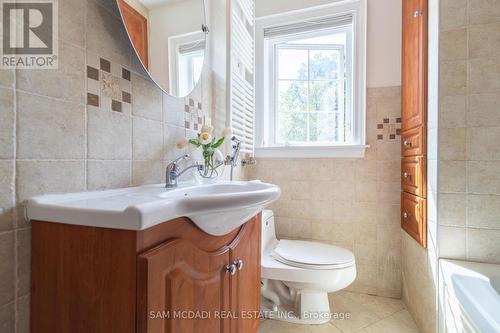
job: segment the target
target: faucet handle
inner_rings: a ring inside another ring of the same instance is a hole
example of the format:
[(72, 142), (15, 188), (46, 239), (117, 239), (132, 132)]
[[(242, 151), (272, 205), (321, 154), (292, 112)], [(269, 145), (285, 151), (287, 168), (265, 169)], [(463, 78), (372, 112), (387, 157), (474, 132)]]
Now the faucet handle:
[(171, 162), (170, 162), (168, 166), (170, 166), (177, 167), (178, 163), (183, 160), (185, 160), (189, 158), (189, 155), (187, 154), (184, 155), (177, 158)]

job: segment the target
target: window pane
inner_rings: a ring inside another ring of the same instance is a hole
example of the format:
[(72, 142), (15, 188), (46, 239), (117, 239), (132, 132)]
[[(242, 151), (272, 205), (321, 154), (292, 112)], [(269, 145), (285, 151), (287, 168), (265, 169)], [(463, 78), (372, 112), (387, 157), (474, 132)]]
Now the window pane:
[(331, 112), (339, 110), (339, 96), (338, 89), (339, 85), (335, 82), (331, 81), (310, 81), (309, 104), (309, 111), (322, 111)]
[(335, 126), (339, 125), (335, 123), (335, 114), (331, 113), (310, 113), (310, 117), (309, 121), (310, 127), (309, 126), (310, 140), (312, 142), (339, 142), (339, 129)]
[(278, 49), (278, 58), (279, 64), (278, 79), (291, 79), (308, 80), (308, 50), (282, 49)]
[(310, 80), (336, 80), (340, 79), (340, 52), (337, 50), (310, 50)]
[(285, 144), (291, 142), (307, 142), (307, 120), (308, 114), (305, 112), (297, 112), (295, 113), (279, 113), (277, 121), (277, 143), (281, 144)]
[(278, 104), (279, 112), (288, 112), (307, 111), (308, 89), (308, 81), (279, 81), (279, 97)]

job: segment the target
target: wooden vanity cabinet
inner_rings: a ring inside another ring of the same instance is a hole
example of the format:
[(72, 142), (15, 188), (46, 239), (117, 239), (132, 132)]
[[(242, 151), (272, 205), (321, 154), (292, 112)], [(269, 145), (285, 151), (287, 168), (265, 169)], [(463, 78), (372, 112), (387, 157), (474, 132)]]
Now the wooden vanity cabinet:
[(401, 89), (402, 105), (401, 128), (401, 145), (402, 164), (401, 185), (402, 189), (401, 204), (401, 227), (423, 247), (427, 246), (426, 200), (427, 194), (427, 172), (426, 167), (427, 163), (427, 71), (428, 15), (428, 0), (403, 0), (402, 27), (402, 85)]
[[(32, 267), (31, 332), (42, 333), (111, 333), (198, 333), (256, 333), (259, 325), (258, 313), (260, 306), (260, 214), (236, 230), (227, 235), (218, 237), (208, 235), (199, 229), (188, 219), (182, 218), (164, 223), (143, 231), (132, 231), (78, 226), (66, 224), (34, 221), (32, 231)], [(230, 268), (233, 263), (235, 268), (233, 275)]]

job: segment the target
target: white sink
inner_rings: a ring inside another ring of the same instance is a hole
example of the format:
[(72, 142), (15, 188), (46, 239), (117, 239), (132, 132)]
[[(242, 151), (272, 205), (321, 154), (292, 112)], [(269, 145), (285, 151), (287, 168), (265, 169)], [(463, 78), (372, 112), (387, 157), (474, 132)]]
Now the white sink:
[(190, 218), (198, 227), (209, 234), (218, 236), (227, 234), (244, 223), (278, 198), (281, 192), (278, 186), (257, 181), (243, 182), (237, 181), (202, 185), (187, 185), (179, 184), (179, 188), (167, 189), (160, 185), (156, 185), (101, 191), (64, 194), (52, 194), (35, 197), (26, 202), (26, 215), (29, 220), (46, 221), (79, 225), (132, 230), (143, 230), (164, 222), (183, 216)]

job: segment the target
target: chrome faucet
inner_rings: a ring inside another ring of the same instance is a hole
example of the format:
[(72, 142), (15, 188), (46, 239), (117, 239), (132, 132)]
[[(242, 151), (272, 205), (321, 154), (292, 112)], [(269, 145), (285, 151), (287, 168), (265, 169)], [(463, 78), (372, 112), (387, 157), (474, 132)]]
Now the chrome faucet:
[(230, 179), (232, 182), (233, 178), (233, 171), (235, 166), (236, 168), (238, 162), (239, 154), (241, 147), (241, 140), (240, 140), (234, 136), (231, 138), (232, 144), (232, 154), (227, 156), (226, 159), (225, 163), (226, 165), (230, 165)]
[(198, 171), (203, 171), (203, 165), (196, 163), (191, 165), (187, 167), (183, 170), (179, 172), (179, 162), (188, 159), (189, 155), (186, 154), (176, 159), (167, 165), (166, 170), (166, 188), (170, 188), (177, 187), (178, 183), (178, 178), (181, 176), (187, 171), (195, 167)]

